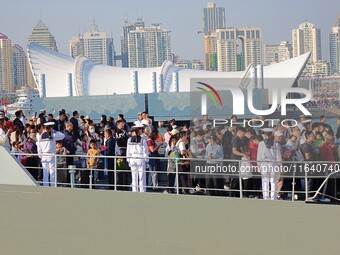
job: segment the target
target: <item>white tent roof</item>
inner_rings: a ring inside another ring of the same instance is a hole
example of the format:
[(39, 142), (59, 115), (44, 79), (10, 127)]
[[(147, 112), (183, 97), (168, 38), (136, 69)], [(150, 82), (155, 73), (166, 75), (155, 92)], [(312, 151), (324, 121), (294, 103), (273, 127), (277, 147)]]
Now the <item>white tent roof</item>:
[[(154, 92), (153, 73), (156, 73), (156, 80), (162, 73), (164, 82), (163, 88), (164, 92), (170, 92), (174, 91), (174, 86), (172, 86), (172, 73), (178, 72), (178, 91), (190, 91), (190, 78), (242, 78), (245, 72), (223, 72), (192, 70), (175, 67), (170, 61), (166, 61), (162, 67), (152, 68), (124, 68), (95, 64), (83, 57), (75, 59), (65, 55), (48, 49), (36, 43), (31, 42), (28, 47), (29, 62), (37, 85), (38, 86), (39, 74), (45, 74), (46, 97), (50, 97), (69, 96), (69, 90), (67, 84), (67, 74), (71, 72), (73, 83), (72, 91), (74, 96), (89, 95), (98, 95), (129, 94), (134, 93), (133, 77), (132, 72), (138, 71), (138, 93), (149, 93)], [(302, 71), (311, 53), (307, 53), (298, 57), (276, 64), (269, 66), (265, 66), (263, 73), (265, 79), (270, 78), (275, 78), (279, 79), (288, 78), (290, 82), (285, 82), (285, 86), (291, 86)], [(283, 87), (278, 83), (268, 85), (271, 86)], [(81, 86), (82, 93), (80, 93), (79, 86)]]

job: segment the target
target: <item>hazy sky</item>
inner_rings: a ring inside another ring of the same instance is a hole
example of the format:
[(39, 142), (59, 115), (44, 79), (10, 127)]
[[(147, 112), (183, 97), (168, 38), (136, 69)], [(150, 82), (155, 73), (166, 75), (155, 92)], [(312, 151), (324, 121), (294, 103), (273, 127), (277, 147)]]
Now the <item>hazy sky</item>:
[[(206, 6), (208, 1), (200, 0), (145, 0), (141, 1), (135, 0), (126, 0), (122, 1), (114, 0), (60, 0), (56, 1), (44, 0), (11, 0), (2, 5), (0, 11), (0, 31), (10, 37), (13, 42), (25, 47), (27, 43), (27, 38), (40, 17), (49, 28), (51, 32), (56, 38), (59, 51), (68, 54), (68, 42), (71, 37), (76, 35), (80, 32), (88, 31), (94, 17), (100, 30), (113, 35), (117, 53), (120, 53), (120, 36), (124, 19), (135, 20), (138, 12), (142, 16), (148, 27), (152, 23), (161, 23), (162, 27), (171, 31), (172, 51), (183, 59), (202, 58), (203, 45), (202, 34), (196, 33), (202, 29), (202, 8)], [(217, 5), (225, 7), (227, 26), (237, 27), (246, 26), (260, 26), (263, 30), (263, 43), (277, 44), (281, 40), (287, 40), (291, 42), (291, 30), (297, 28), (299, 24), (307, 20), (314, 23), (316, 27), (321, 29), (322, 43), (322, 58), (329, 60), (328, 36), (331, 28), (340, 14), (340, 7), (339, 0), (230, 0), (226, 1), (216, 0)]]

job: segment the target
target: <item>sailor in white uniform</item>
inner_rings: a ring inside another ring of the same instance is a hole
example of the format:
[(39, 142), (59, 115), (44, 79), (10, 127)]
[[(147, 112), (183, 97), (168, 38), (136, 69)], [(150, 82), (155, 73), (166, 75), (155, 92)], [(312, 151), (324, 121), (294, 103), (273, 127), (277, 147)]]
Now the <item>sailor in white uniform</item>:
[(55, 157), (52, 155), (56, 153), (56, 141), (62, 140), (65, 137), (63, 133), (53, 130), (54, 122), (48, 122), (44, 124), (45, 128), (44, 132), (38, 137), (37, 146), (38, 150), (38, 154), (40, 155), (43, 171), (43, 186), (54, 186), (55, 180), (55, 176), (56, 166)]
[(148, 149), (146, 140), (141, 137), (142, 130), (143, 126), (141, 125), (133, 127), (131, 134), (133, 136), (129, 138), (127, 144), (127, 153), (126, 151), (127, 161), (131, 169), (132, 183), (132, 192), (146, 192), (146, 166), (148, 161), (147, 156), (148, 158)]
[(258, 164), (262, 177), (262, 185), (263, 199), (267, 199), (276, 200), (278, 193), (278, 179), (280, 175), (280, 167), (282, 160), (280, 146), (277, 142), (275, 142), (272, 134), (273, 128), (264, 128), (263, 131), (267, 137), (263, 141), (259, 143), (257, 156)]

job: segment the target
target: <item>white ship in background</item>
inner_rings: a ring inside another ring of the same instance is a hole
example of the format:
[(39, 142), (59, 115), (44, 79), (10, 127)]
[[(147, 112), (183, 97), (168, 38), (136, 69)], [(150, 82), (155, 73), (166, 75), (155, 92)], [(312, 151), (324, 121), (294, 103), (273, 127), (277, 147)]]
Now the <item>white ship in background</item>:
[(5, 105), (4, 106), (4, 110), (9, 116), (14, 115), (16, 111), (21, 110), (22, 110), (24, 115), (27, 116), (34, 116), (34, 114), (33, 99), (39, 97), (39, 95), (38, 91), (31, 88), (27, 86), (23, 87), (20, 88), (22, 89), (17, 90), (16, 95), (17, 93), (17, 98), (13, 104)]

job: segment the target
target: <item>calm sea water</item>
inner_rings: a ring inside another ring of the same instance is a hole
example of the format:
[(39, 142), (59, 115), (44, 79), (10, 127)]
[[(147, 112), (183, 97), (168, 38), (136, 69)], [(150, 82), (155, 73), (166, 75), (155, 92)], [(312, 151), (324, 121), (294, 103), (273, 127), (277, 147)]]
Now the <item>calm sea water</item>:
[[(336, 133), (338, 125), (336, 124), (337, 120), (337, 118), (327, 118), (327, 124), (329, 124), (332, 128), (334, 133)], [(313, 119), (313, 122), (317, 122), (320, 120), (318, 119)]]

